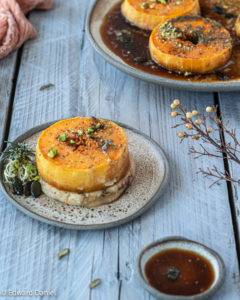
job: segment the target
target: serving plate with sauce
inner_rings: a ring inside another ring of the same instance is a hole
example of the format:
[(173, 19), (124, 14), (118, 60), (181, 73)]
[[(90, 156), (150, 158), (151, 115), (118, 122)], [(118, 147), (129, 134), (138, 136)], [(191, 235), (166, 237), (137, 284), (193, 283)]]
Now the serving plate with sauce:
[(181, 237), (169, 237), (157, 241), (144, 248), (140, 254), (138, 260), (138, 269), (141, 280), (149, 292), (161, 299), (167, 300), (174, 299), (206, 299), (218, 291), (223, 283), (225, 276), (225, 269), (223, 261), (216, 252), (201, 244)]
[[(93, 46), (102, 57), (117, 68), (130, 75), (144, 80), (150, 82), (159, 84), (165, 86), (181, 89), (185, 89), (197, 91), (235, 91), (240, 90), (240, 43), (233, 33), (234, 46), (232, 56), (226, 65), (210, 74), (204, 75), (192, 75), (186, 74), (182, 75), (167, 71), (156, 64), (151, 60), (148, 47), (148, 41), (150, 32), (142, 30), (126, 22), (120, 11), (121, 1), (117, 0), (96, 0), (90, 8), (86, 23), (86, 30)], [(202, 11), (202, 15), (213, 19), (219, 21), (228, 28), (233, 28), (236, 19), (234, 14), (224, 14), (218, 6), (213, 10)]]
[[(31, 217), (45, 223), (69, 229), (80, 230), (90, 230), (103, 229), (118, 226), (130, 221), (144, 213), (148, 209), (157, 201), (159, 200), (167, 184), (169, 175), (169, 164), (164, 152), (156, 142), (141, 132), (133, 128), (118, 122), (114, 122), (125, 129), (128, 140), (129, 150), (135, 164), (135, 175), (132, 183), (126, 191), (119, 199), (112, 203), (90, 208), (66, 204), (49, 197), (43, 193), (37, 198), (31, 196), (19, 195), (13, 193), (5, 181), (3, 173), (4, 169), (4, 156), (8, 149), (4, 151), (3, 155), (0, 159), (0, 186), (6, 198), (21, 211)], [(40, 133), (55, 122), (43, 124), (34, 128), (19, 136), (16, 140), (12, 141), (11, 145), (22, 143), (26, 144), (34, 153)]]

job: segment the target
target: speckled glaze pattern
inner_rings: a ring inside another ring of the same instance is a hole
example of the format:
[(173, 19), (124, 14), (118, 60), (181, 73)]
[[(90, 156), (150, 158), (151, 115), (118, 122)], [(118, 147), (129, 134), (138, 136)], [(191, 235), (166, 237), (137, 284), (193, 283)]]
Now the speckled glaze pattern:
[[(1, 165), (1, 181), (3, 190), (10, 201), (14, 203), (20, 210), (35, 218), (48, 223), (62, 227), (73, 229), (97, 229), (116, 226), (129, 221), (143, 212), (153, 203), (159, 199), (160, 194), (166, 183), (168, 171), (168, 165), (166, 157), (158, 145), (146, 136), (135, 130), (126, 128), (129, 144), (129, 149), (135, 163), (136, 171), (133, 182), (123, 195), (116, 201), (108, 205), (104, 205), (96, 208), (85, 208), (77, 206), (71, 206), (49, 198), (44, 194), (38, 198), (18, 196), (12, 194), (3, 182), (2, 175), (2, 162)], [(35, 132), (30, 132), (19, 138), (16, 142), (23, 141), (33, 149), (35, 148), (40, 131), (35, 129)]]
[(159, 76), (147, 73), (131, 66), (126, 63), (106, 46), (101, 36), (100, 32), (100, 28), (103, 21), (104, 17), (112, 6), (113, 6), (121, 0), (95, 0), (89, 9), (87, 18), (86, 23), (86, 30), (89, 39), (91, 43), (94, 48), (105, 60), (119, 69), (124, 72), (134, 77), (136, 77), (146, 81), (158, 84), (164, 86), (171, 87), (177, 89), (184, 89), (196, 91), (212, 91), (216, 92), (225, 91), (240, 91), (240, 80), (236, 80), (209, 82), (196, 82), (189, 80), (177, 80)]

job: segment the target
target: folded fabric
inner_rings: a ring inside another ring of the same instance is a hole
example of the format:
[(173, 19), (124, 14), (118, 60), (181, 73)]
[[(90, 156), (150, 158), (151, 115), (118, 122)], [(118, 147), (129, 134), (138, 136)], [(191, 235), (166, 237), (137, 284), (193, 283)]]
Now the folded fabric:
[(18, 48), (28, 39), (36, 37), (37, 33), (35, 29), (25, 16), (24, 14), (28, 12), (33, 9), (50, 9), (53, 3), (53, 0), (0, 0), (0, 59), (6, 57), (9, 53)]
[(51, 8), (53, 4), (53, 0), (17, 0), (23, 12), (26, 13), (34, 9), (38, 9), (47, 10)]

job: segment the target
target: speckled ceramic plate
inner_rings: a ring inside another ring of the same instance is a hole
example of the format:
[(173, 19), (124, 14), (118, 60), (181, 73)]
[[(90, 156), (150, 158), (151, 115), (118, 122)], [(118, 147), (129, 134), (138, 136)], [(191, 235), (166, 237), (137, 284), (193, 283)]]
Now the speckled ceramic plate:
[[(164, 153), (156, 142), (137, 130), (129, 127), (123, 124), (119, 123), (119, 125), (125, 128), (127, 133), (129, 144), (129, 149), (135, 162), (136, 168), (136, 172), (135, 177), (131, 185), (123, 195), (116, 201), (108, 205), (104, 205), (96, 208), (84, 208), (77, 206), (71, 206), (52, 199), (44, 195), (36, 199), (32, 197), (26, 197), (13, 195), (3, 181), (3, 160), (0, 161), (0, 180), (2, 189), (7, 199), (23, 212), (32, 217), (40, 221), (53, 225), (70, 229), (99, 229), (113, 227), (127, 222), (135, 218), (140, 215), (145, 211), (156, 201), (160, 199), (160, 196), (166, 184), (169, 171), (168, 163)], [(13, 143), (24, 142), (28, 144), (31, 148), (35, 149), (37, 139), (41, 131), (53, 123), (48, 123), (40, 126), (36, 127), (17, 138)]]
[(104, 17), (108, 12), (112, 6), (121, 0), (96, 0), (91, 6), (88, 15), (86, 23), (86, 31), (93, 46), (98, 53), (107, 61), (119, 69), (126, 73), (130, 75), (144, 80), (150, 82), (169, 87), (172, 87), (178, 89), (184, 89), (198, 91), (236, 91), (240, 90), (240, 80), (219, 81), (213, 82), (196, 82), (188, 80), (177, 80), (155, 75), (150, 74), (128, 65), (119, 57), (106, 46), (103, 41), (100, 32), (100, 28), (103, 21)]

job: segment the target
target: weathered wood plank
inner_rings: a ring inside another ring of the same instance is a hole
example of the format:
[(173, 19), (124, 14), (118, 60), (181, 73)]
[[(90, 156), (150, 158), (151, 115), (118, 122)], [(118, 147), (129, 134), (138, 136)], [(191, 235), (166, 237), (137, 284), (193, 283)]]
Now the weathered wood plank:
[[(142, 130), (160, 143), (168, 155), (171, 165), (171, 180), (167, 191), (157, 204), (141, 217), (126, 225), (110, 230), (90, 232), (80, 232), (63, 230), (42, 224), (29, 218), (17, 211), (1, 195), (0, 208), (0, 224), (2, 231), (2, 238), (0, 242), (0, 277), (1, 289), (13, 289), (36, 290), (55, 289), (59, 299), (102, 299), (106, 300), (123, 299), (135, 300), (152, 299), (140, 285), (136, 277), (136, 258), (140, 250), (145, 244), (167, 235), (182, 235), (206, 243), (221, 253), (227, 266), (227, 279), (224, 287), (214, 299), (234, 300), (239, 298), (239, 283), (233, 278), (239, 275), (227, 192), (225, 184), (208, 189), (208, 182), (195, 174), (198, 168), (207, 165), (204, 160), (193, 161), (187, 158), (187, 144), (180, 145), (174, 131), (169, 128), (173, 123), (169, 116), (169, 100), (176, 97), (183, 99), (184, 104), (192, 108), (196, 105), (200, 110), (204, 105), (213, 103), (212, 95), (172, 91), (131, 78), (105, 63), (92, 49), (83, 32), (87, 2), (57, 0), (54, 11), (43, 13), (34, 13), (30, 18), (40, 30), (39, 38), (26, 46), (23, 53), (23, 61), (21, 66), (14, 105), (12, 123), (10, 133), (10, 139), (40, 123), (63, 117), (67, 117), (79, 114), (96, 115), (119, 120)], [(59, 250), (66, 247), (71, 249), (70, 255), (59, 262), (56, 256)], [(102, 285), (91, 291), (87, 288), (91, 280), (97, 278), (102, 278)], [(52, 83), (56, 86), (40, 92), (40, 87), (48, 83)], [(218, 166), (222, 169), (222, 164), (218, 161)]]
[[(223, 120), (227, 123), (227, 127), (230, 129), (236, 129), (238, 141), (240, 138), (240, 124), (239, 120), (240, 112), (240, 107), (239, 94), (240, 93), (237, 92), (233, 93), (221, 93), (219, 96), (221, 111), (223, 116)], [(233, 198), (233, 204), (235, 208), (236, 214), (235, 213), (236, 221), (236, 225), (238, 232), (239, 235), (240, 231), (240, 200), (239, 202), (240, 194), (240, 190), (239, 185), (235, 184), (232, 184)], [(240, 179), (239, 172), (239, 167), (236, 163), (229, 161), (229, 165), (231, 174), (234, 178), (239, 179)], [(239, 249), (240, 247), (240, 240), (238, 241), (239, 245)]]
[[(149, 134), (162, 145), (170, 158), (173, 171), (169, 190), (157, 205), (141, 218), (130, 224), (119, 229), (119, 267), (121, 287), (121, 299), (148, 299), (148, 294), (143, 291), (135, 279), (135, 262), (137, 254), (145, 244), (163, 236), (173, 234), (180, 234), (204, 242), (219, 251), (223, 255), (228, 268), (228, 278), (224, 290), (215, 298), (238, 299), (237, 285), (233, 279), (238, 275), (238, 271), (234, 240), (232, 228), (228, 226), (231, 218), (228, 202), (228, 197), (225, 184), (208, 189), (209, 182), (203, 180), (200, 176), (195, 174), (200, 167), (207, 167), (204, 160), (190, 161), (187, 156), (187, 147), (179, 144), (174, 132), (169, 129), (173, 123), (170, 119), (168, 106), (172, 98), (180, 97), (188, 107), (202, 109), (207, 105), (211, 105), (213, 101), (212, 96), (208, 94), (196, 94), (180, 92), (173, 92), (126, 77), (106, 64), (101, 64), (101, 60), (96, 54), (92, 60), (90, 52), (85, 50), (86, 59), (82, 61), (95, 61), (91, 66), (85, 65), (84, 74), (86, 74), (85, 86), (89, 84), (88, 93), (84, 92), (84, 104), (81, 104), (87, 114), (95, 114), (115, 118), (140, 129)], [(89, 73), (94, 74), (99, 72), (99, 76), (105, 79), (99, 84), (96, 79), (97, 76), (91, 76), (91, 83), (88, 79)], [(96, 105), (95, 97), (100, 97), (102, 106)], [(92, 89), (92, 82), (96, 82), (96, 89)], [(109, 263), (106, 263), (106, 272), (109, 272)], [(101, 299), (100, 292), (96, 295), (96, 299)], [(221, 168), (221, 160), (216, 164)], [(106, 85), (111, 79), (111, 86)], [(225, 256), (228, 251), (233, 254)], [(104, 297), (104, 291), (101, 296)]]
[[(10, 135), (10, 140), (32, 126), (61, 117), (66, 117), (73, 112), (74, 107), (70, 105), (70, 99), (78, 100), (78, 86), (80, 75), (80, 70), (81, 48), (87, 4), (82, 1), (62, 1), (56, 1), (54, 9), (48, 12), (35, 12), (31, 14), (31, 20), (39, 31), (39, 37), (25, 45), (22, 58), (23, 62), (20, 71), (15, 98)], [(1, 249), (0, 262), (2, 266), (0, 273), (1, 290), (47, 290), (51, 289), (55, 290), (59, 299), (76, 299), (76, 295), (81, 299), (88, 299), (90, 292), (88, 287), (91, 277), (91, 266), (94, 249), (92, 245), (99, 234), (73, 232), (62, 230), (34, 221), (17, 211), (1, 195), (0, 205), (2, 238), (0, 242)], [(67, 247), (72, 249), (70, 256), (58, 261), (57, 256), (58, 251)], [(50, 83), (55, 84), (52, 88), (40, 90), (42, 86)], [(85, 250), (88, 254), (86, 258)]]
[(7, 123), (9, 110), (11, 110), (11, 99), (10, 99), (13, 86), (13, 81), (15, 69), (17, 58), (17, 53), (15, 52), (7, 58), (0, 61), (0, 149), (1, 149), (4, 138)]

